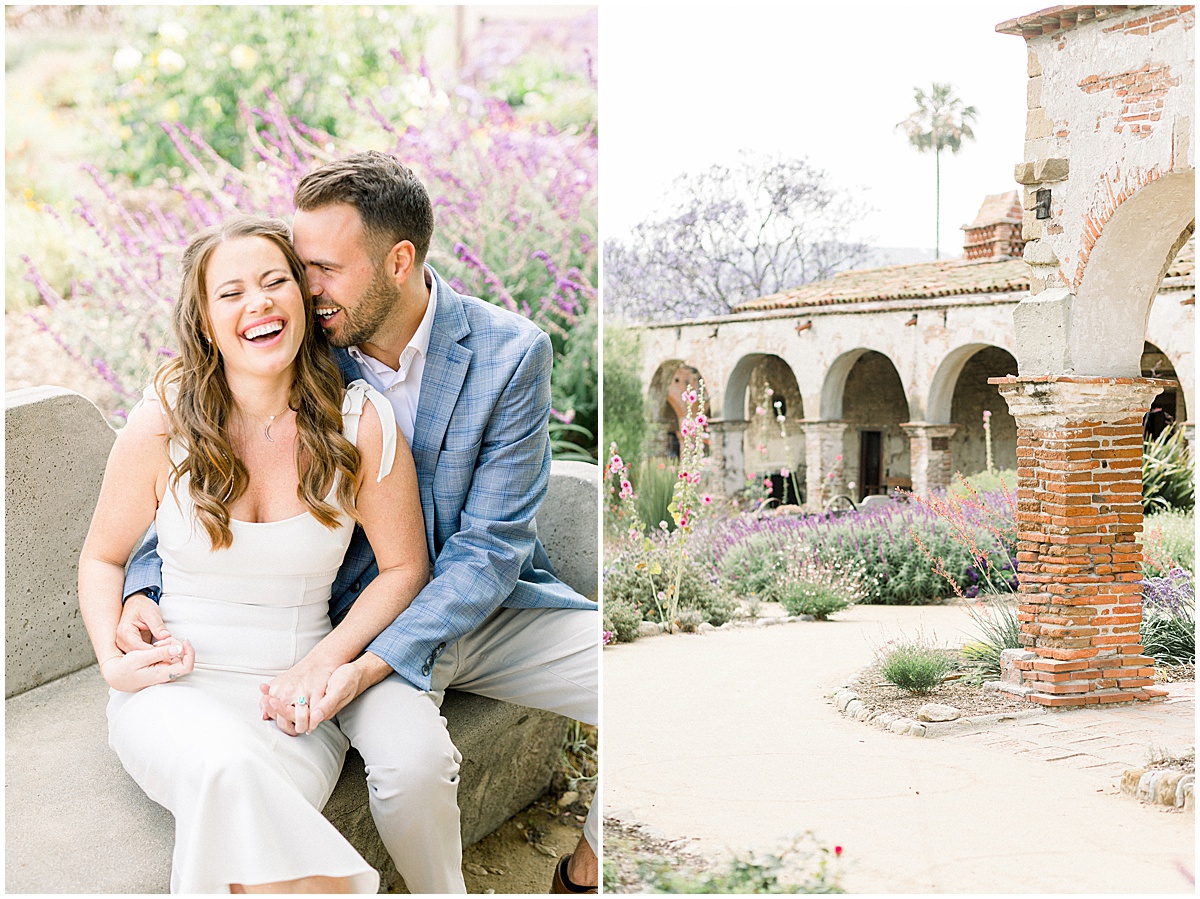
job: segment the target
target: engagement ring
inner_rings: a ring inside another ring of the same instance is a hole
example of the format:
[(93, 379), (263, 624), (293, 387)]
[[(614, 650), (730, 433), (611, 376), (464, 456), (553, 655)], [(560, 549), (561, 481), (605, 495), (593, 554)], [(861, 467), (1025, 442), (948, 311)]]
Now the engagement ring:
[(307, 698), (304, 696), (298, 696), (295, 703), (298, 706), (303, 706), (307, 704)]
[(176, 679), (179, 675), (175, 673), (172, 673), (168, 675), (169, 679), (172, 680)]

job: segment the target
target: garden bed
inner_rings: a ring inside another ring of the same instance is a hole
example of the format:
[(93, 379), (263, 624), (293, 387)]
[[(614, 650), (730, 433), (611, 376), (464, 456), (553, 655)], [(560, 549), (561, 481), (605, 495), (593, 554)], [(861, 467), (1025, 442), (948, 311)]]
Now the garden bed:
[(920, 707), (932, 703), (951, 706), (959, 710), (963, 718), (1030, 710), (1036, 708), (1030, 701), (1016, 695), (999, 691), (989, 691), (968, 683), (961, 677), (946, 680), (927, 694), (913, 695), (886, 681), (881, 672), (880, 665), (876, 663), (861, 672), (849, 686), (868, 708), (885, 713), (916, 720)]

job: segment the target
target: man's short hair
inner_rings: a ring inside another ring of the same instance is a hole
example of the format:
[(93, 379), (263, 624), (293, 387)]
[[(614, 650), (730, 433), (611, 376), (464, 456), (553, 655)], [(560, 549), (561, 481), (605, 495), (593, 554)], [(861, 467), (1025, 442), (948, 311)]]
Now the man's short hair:
[(312, 211), (333, 203), (346, 203), (358, 210), (371, 248), (383, 254), (398, 242), (406, 240), (414, 244), (417, 265), (425, 262), (434, 228), (432, 205), (425, 187), (411, 170), (392, 156), (374, 150), (348, 156), (324, 165), (307, 174), (299, 183), (294, 194), (294, 204), (298, 210)]

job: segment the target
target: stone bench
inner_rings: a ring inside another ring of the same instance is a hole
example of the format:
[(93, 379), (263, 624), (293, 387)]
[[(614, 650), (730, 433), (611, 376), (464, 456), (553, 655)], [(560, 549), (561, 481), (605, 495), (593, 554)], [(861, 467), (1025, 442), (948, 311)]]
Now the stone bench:
[[(89, 400), (61, 388), (31, 388), (6, 394), (6, 421), (5, 890), (10, 893), (167, 893), (174, 833), (172, 815), (142, 794), (107, 745), (107, 688), (97, 668), (76, 602), (76, 566), (115, 434)], [(463, 757), (459, 793), (464, 847), (478, 841), (547, 790), (569, 722), (554, 714), (451, 691), (442, 706), (451, 734)], [(589, 464), (555, 462), (548, 494), (538, 517), (539, 534), (562, 579), (586, 596), (597, 595), (597, 467)], [(382, 888), (402, 886), (370, 818), (362, 762), (352, 750), (325, 814), (382, 874)]]

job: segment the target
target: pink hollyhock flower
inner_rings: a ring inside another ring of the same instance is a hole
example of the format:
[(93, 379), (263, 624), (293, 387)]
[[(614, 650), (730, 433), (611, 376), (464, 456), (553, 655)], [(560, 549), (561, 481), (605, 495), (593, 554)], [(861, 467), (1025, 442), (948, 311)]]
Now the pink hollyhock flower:
[(785, 468), (781, 468), (780, 473), (782, 477), (786, 478), (790, 477), (791, 473), (789, 469)]
[(755, 409), (757, 415), (766, 415), (766, 409), (760, 405), (756, 407), (756, 411)]
[(693, 390), (687, 390), (682, 395), (682, 399), (687, 403), (692, 403), (696, 402), (697, 398), (697, 393)]
[(712, 503), (712, 499), (711, 495), (706, 494), (702, 496), (701, 500), (704, 505), (709, 505)]
[(678, 475), (678, 479), (683, 480), (687, 480), (689, 476), (689, 473), (681, 470)]
[(707, 425), (708, 421), (705, 415), (701, 414), (698, 414), (695, 419), (696, 423), (699, 427), (704, 427)]
[(619, 455), (614, 455), (610, 462), (610, 469), (613, 473), (617, 473), (623, 468), (623, 462)]
[(839, 845), (834, 846), (835, 855), (840, 858), (843, 852), (843, 847)]
[(763, 479), (763, 484), (766, 489), (771, 489), (773, 485), (771, 479), (768, 477)]
[(842, 462), (843, 460), (843, 456), (839, 453), (836, 457), (836, 461), (838, 462)]

